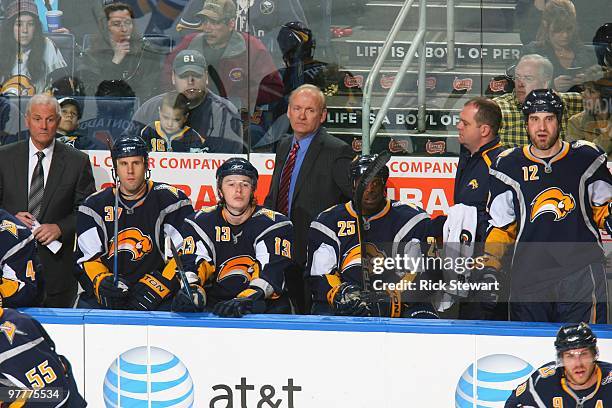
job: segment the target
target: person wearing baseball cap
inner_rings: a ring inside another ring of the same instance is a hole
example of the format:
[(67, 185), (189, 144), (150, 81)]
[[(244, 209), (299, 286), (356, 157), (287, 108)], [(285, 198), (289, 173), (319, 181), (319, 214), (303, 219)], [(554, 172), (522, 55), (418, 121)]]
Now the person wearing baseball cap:
[[(230, 101), (217, 95), (208, 89), (208, 83), (207, 62), (201, 52), (191, 49), (184, 49), (175, 55), (172, 65), (172, 83), (174, 90), (187, 98), (189, 111), (188, 118), (186, 124), (204, 137), (223, 138), (227, 141), (217, 152), (230, 153), (242, 153), (243, 149), (242, 128), (238, 110)], [(135, 114), (132, 120), (144, 127), (158, 120), (159, 112), (165, 93), (154, 97), (143, 104)]]
[(79, 131), (79, 122), (82, 117), (82, 106), (77, 100), (71, 97), (64, 97), (58, 100), (60, 107), (60, 120), (55, 137), (58, 140), (79, 150), (103, 150), (107, 147), (103, 143)]
[(175, 49), (175, 53), (167, 58), (165, 68), (164, 79), (169, 82), (173, 75), (169, 69), (174, 59), (174, 55), (187, 48), (199, 51), (206, 58), (210, 82), (208, 87), (221, 96), (229, 99), (238, 105), (244, 114), (243, 120), (248, 121), (248, 115), (254, 112), (257, 106), (272, 103), (282, 98), (284, 93), (284, 86), (280, 75), (266, 46), (256, 37), (236, 30), (237, 8), (233, 0), (205, 0), (201, 9), (195, 12), (193, 18), (202, 22), (197, 29), (202, 32), (187, 35)]

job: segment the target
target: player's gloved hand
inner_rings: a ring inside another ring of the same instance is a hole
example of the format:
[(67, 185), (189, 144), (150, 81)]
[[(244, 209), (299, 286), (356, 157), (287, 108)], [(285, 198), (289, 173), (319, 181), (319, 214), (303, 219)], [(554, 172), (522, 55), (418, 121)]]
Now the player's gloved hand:
[(604, 225), (606, 230), (609, 235), (612, 235), (612, 202), (611, 200), (608, 204), (608, 209), (609, 213), (605, 220)]
[(255, 302), (262, 302), (265, 297), (263, 290), (255, 287), (250, 287), (240, 293), (236, 298), (225, 301), (218, 302), (213, 309), (213, 313), (222, 317), (241, 317), (247, 314), (253, 313), (254, 306)]
[(498, 277), (500, 272), (490, 267), (484, 267), (486, 268), (472, 270), (470, 277), (470, 281), (473, 283), (481, 284), (479, 288), (473, 289), (470, 293), (469, 297), (473, 300), (485, 303), (496, 304), (499, 298), (500, 288)]
[(366, 298), (361, 297), (366, 303), (370, 312), (370, 316), (377, 317), (391, 317), (393, 318), (402, 317), (402, 313), (403, 305), (400, 292), (392, 291), (372, 291), (367, 293)]
[(93, 282), (94, 292), (98, 302), (102, 306), (107, 309), (129, 309), (128, 298), (129, 295), (127, 282), (120, 277), (116, 286), (114, 283), (114, 275), (111, 273), (104, 273), (95, 277)]
[(370, 316), (370, 312), (367, 301), (361, 298), (361, 289), (355, 285), (351, 285), (345, 282), (339, 286), (333, 298), (331, 306), (336, 315), (349, 316)]
[(180, 281), (181, 287), (175, 294), (171, 307), (171, 311), (176, 312), (200, 312), (204, 310), (207, 301), (205, 289), (200, 285), (200, 280), (195, 272), (185, 272), (191, 296), (187, 294), (182, 281)]
[(114, 278), (112, 273), (104, 273), (95, 277), (93, 282), (94, 294), (100, 305), (107, 309), (128, 309), (128, 287), (127, 282), (120, 278), (116, 286), (113, 280)]
[(146, 274), (130, 288), (130, 305), (135, 310), (140, 310), (149, 311), (156, 310), (163, 300), (169, 296), (172, 291), (166, 282), (161, 281), (166, 279), (155, 276), (152, 274)]

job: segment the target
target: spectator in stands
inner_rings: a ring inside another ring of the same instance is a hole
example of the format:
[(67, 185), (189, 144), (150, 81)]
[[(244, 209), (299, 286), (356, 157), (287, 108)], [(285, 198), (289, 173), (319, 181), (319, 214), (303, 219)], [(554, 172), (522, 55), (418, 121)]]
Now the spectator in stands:
[[(522, 105), (528, 93), (535, 89), (541, 89), (550, 87), (553, 79), (553, 67), (550, 61), (546, 58), (536, 54), (522, 56), (516, 67), (514, 76), (515, 88), (512, 92), (493, 99), (500, 106), (502, 113), (502, 123), (499, 133), (502, 143), (507, 147), (514, 147), (526, 145), (529, 141), (521, 110)], [(569, 92), (560, 94), (564, 104), (564, 109), (561, 130), (561, 136), (564, 140), (569, 117), (582, 111), (582, 99), (580, 94)]]
[[(339, 92), (339, 84), (344, 81), (344, 74), (352, 78), (350, 73), (340, 74), (338, 65), (315, 60), (314, 55), (316, 43), (311, 30), (305, 25), (298, 21), (284, 23), (277, 36), (278, 47), (281, 52), (285, 67), (279, 70), (284, 84), (285, 97), (276, 104), (274, 117), (277, 118), (273, 125), (268, 130), (264, 137), (257, 137), (251, 132), (251, 140), (254, 148), (259, 148), (270, 145), (278, 141), (289, 129), (289, 121), (286, 115), (288, 104), (289, 96), (293, 90), (304, 84), (311, 84), (320, 88), (326, 97), (336, 96)], [(351, 87), (349, 87), (347, 105), (355, 105), (356, 103)]]
[[(609, 0), (588, 0), (578, 1), (572, 0), (576, 9), (577, 20), (581, 28), (580, 32), (581, 40), (584, 44), (590, 42), (596, 28), (609, 21), (610, 21), (609, 4)], [(543, 12), (547, 4), (551, 0), (517, 0), (515, 10), (514, 21), (515, 31), (519, 31), (522, 44), (527, 44), (535, 40), (541, 20)]]
[[(188, 100), (189, 114), (186, 124), (206, 139), (213, 138), (223, 138), (225, 142), (224, 147), (225, 153), (243, 153), (242, 129), (238, 112), (234, 105), (226, 99), (220, 97), (207, 89), (208, 78), (206, 61), (200, 52), (192, 50), (184, 50), (176, 55), (173, 65), (172, 82), (176, 92), (183, 94)], [(143, 127), (148, 124), (158, 119), (164, 93), (154, 97), (142, 105), (132, 119)]]
[(116, 2), (104, 7), (104, 18), (100, 28), (101, 33), (93, 39), (91, 48), (85, 51), (83, 58), (79, 65), (79, 75), (85, 83), (87, 90), (87, 94), (92, 94), (102, 80), (122, 80), (129, 84), (138, 98), (145, 100), (159, 92), (158, 86), (162, 55), (156, 53), (152, 49), (134, 29), (134, 13), (128, 4)]
[(295, 235), (292, 259), (294, 263), (292, 270), (287, 272), (286, 279), (289, 293), (299, 313), (310, 312), (310, 290), (305, 284), (303, 274), (306, 261), (306, 249), (310, 224), (320, 212), (336, 204), (347, 202), (352, 195), (352, 188), (349, 179), (349, 166), (354, 154), (350, 146), (329, 134), (322, 125), (325, 121), (327, 113), (325, 95), (315, 85), (305, 84), (294, 90), (289, 99), (287, 115), (294, 133), (279, 141), (271, 184), (264, 206), (289, 216), (294, 226)]
[(196, 131), (186, 124), (190, 114), (189, 107), (189, 100), (184, 94), (174, 91), (167, 93), (163, 96), (159, 110), (159, 119), (150, 124), (143, 129), (141, 133), (141, 138), (148, 144), (151, 152), (166, 152), (215, 153), (227, 151), (231, 146), (227, 146), (225, 138), (213, 137), (205, 138)]
[(124, 81), (120, 80), (104, 80), (99, 85), (95, 94), (96, 98), (97, 116), (79, 123), (79, 132), (86, 135), (90, 139), (100, 142), (108, 149), (108, 146), (125, 134), (130, 135), (136, 135), (140, 130), (139, 126), (131, 120), (135, 107), (137, 101), (133, 91), (129, 85)]
[(0, 97), (0, 145), (3, 145), (11, 143), (17, 140), (17, 136), (19, 132), (21, 124), (21, 114), (17, 105), (11, 102), (8, 98)]
[(1, 93), (12, 95), (32, 95), (45, 91), (49, 86), (53, 77), (62, 76), (68, 74), (65, 70), (67, 65), (61, 53), (52, 41), (43, 35), (41, 23), (39, 19), (37, 7), (33, 0), (13, 0), (8, 7), (0, 31), (2, 42), (0, 49), (0, 82), (2, 86)]
[(270, 0), (254, 0), (246, 3), (240, 10), (240, 3), (237, 4), (239, 8), (236, 28), (238, 31), (247, 32), (261, 40), (273, 57), (275, 63), (280, 62), (282, 56), (277, 46), (277, 36), (282, 26), (288, 22), (298, 21), (309, 27), (302, 5), (303, 1), (299, 0), (288, 0), (273, 3), (273, 7), (270, 6)]
[(77, 130), (82, 114), (82, 108), (80, 104), (76, 99), (70, 97), (66, 97), (58, 100), (61, 110), (61, 118), (57, 130), (56, 139), (79, 150), (104, 150), (105, 146), (99, 141), (82, 134)]
[(258, 39), (248, 34), (235, 31), (236, 17), (236, 7), (232, 0), (205, 0), (203, 9), (197, 13), (202, 16), (202, 33), (196, 33), (187, 35), (168, 58), (164, 70), (165, 81), (169, 81), (171, 62), (176, 54), (186, 48), (197, 50), (206, 58), (210, 82), (209, 87), (219, 95), (228, 98), (243, 111), (252, 114), (256, 106), (260, 106), (277, 101), (283, 96), (283, 85), (279, 74), (267, 49)]
[(544, 9), (536, 40), (524, 46), (522, 50), (522, 55), (537, 54), (547, 57), (553, 65), (554, 88), (561, 92), (580, 90), (578, 86), (584, 81), (584, 71), (597, 63), (593, 51), (587, 48), (581, 43), (578, 33), (575, 6), (568, 0), (550, 0)]
[(570, 118), (568, 124), (567, 141), (584, 140), (595, 143), (605, 151), (608, 156), (608, 160), (612, 160), (612, 74), (610, 77), (601, 79), (597, 81), (585, 83), (583, 93), (584, 111), (575, 115)]

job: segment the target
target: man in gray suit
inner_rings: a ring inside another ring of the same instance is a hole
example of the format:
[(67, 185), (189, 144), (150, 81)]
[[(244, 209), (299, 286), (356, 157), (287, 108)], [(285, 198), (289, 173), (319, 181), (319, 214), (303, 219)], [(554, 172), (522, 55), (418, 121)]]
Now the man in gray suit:
[[(55, 142), (56, 131), (60, 118), (60, 106), (54, 97), (43, 95), (35, 95), (28, 103), (25, 116), (30, 138), (0, 148), (0, 207), (13, 214), (32, 230), (38, 245), (38, 253), (42, 267), (46, 297), (43, 304), (48, 307), (71, 307), (76, 297), (77, 284), (73, 274), (74, 266), (73, 251), (76, 222), (76, 209), (83, 199), (95, 191), (95, 187), (89, 156), (65, 144)], [(50, 250), (54, 241), (61, 242), (61, 248), (55, 253)]]
[(310, 290), (305, 285), (303, 274), (306, 261), (306, 248), (308, 240), (308, 231), (311, 221), (322, 211), (336, 204), (348, 201), (352, 194), (349, 178), (349, 166), (354, 154), (349, 145), (330, 135), (322, 125), (327, 117), (325, 97), (319, 88), (313, 85), (307, 84), (295, 89), (290, 96), (287, 115), (294, 133), (283, 138), (278, 145), (271, 185), (264, 206), (289, 216), (294, 226), (295, 237), (292, 258), (294, 262), (294, 268), (286, 273), (287, 287), (298, 313), (308, 313), (310, 308)]

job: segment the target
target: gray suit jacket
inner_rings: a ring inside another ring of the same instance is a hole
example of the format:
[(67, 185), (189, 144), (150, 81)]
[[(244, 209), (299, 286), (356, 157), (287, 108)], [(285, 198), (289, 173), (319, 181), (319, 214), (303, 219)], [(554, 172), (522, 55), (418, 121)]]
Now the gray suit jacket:
[[(62, 232), (60, 239), (63, 245), (58, 253), (54, 254), (45, 247), (39, 246), (38, 252), (43, 266), (46, 292), (50, 294), (62, 292), (76, 287), (73, 271), (74, 267), (73, 250), (76, 225), (76, 209), (86, 197), (96, 190), (89, 157), (84, 153), (62, 143), (56, 141), (53, 152), (52, 160), (43, 195), (39, 220), (41, 224), (48, 223), (58, 224)], [(28, 210), (28, 139), (0, 147), (0, 207), (12, 214)]]
[[(328, 134), (325, 128), (321, 127), (311, 143), (301, 166), (292, 199), (291, 214), (295, 234), (293, 256), (294, 262), (303, 267), (306, 261), (306, 250), (309, 226), (319, 213), (336, 204), (347, 202), (353, 194), (349, 179), (349, 165), (355, 154), (349, 145), (337, 138)], [(281, 173), (289, 152), (293, 135), (288, 135), (279, 142), (276, 154), (275, 165), (270, 188), (264, 204), (267, 208), (276, 210), (276, 206)]]

